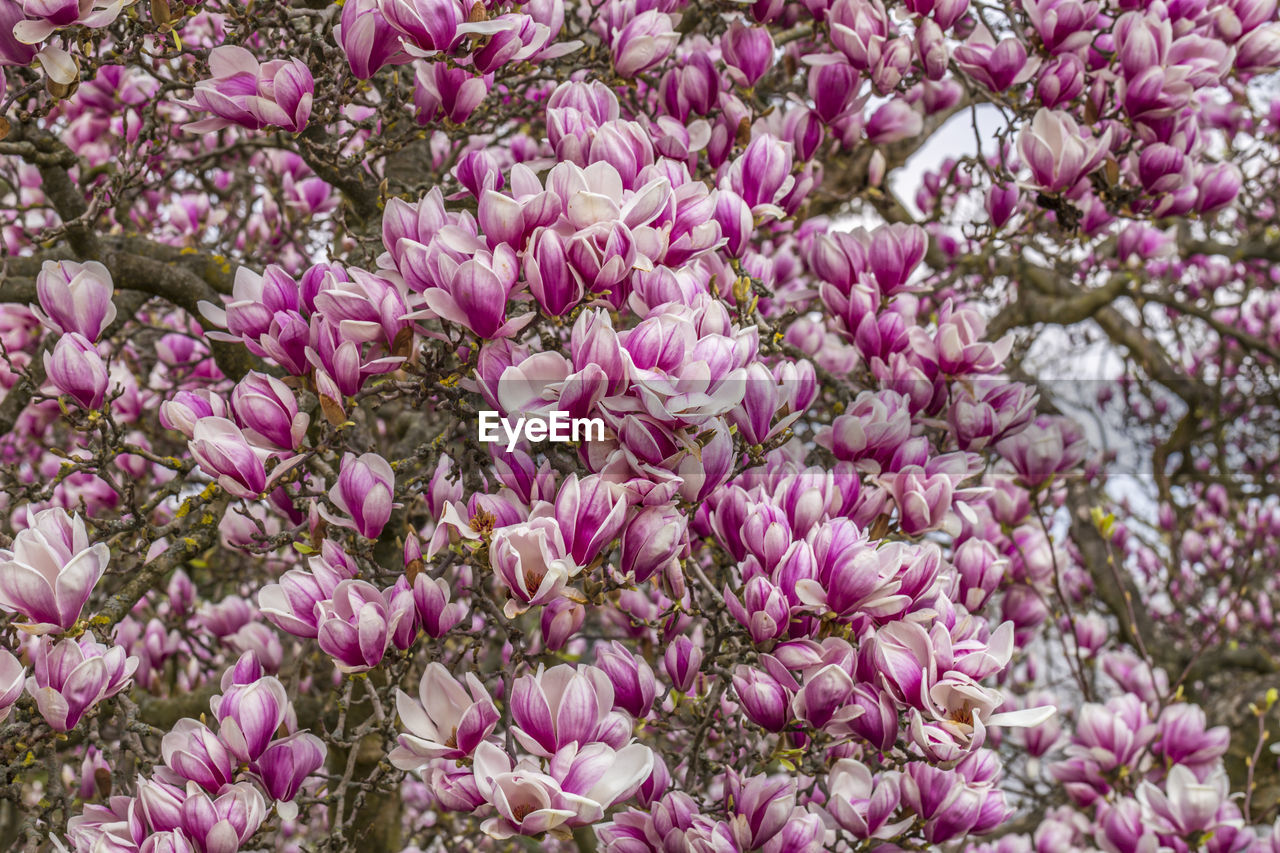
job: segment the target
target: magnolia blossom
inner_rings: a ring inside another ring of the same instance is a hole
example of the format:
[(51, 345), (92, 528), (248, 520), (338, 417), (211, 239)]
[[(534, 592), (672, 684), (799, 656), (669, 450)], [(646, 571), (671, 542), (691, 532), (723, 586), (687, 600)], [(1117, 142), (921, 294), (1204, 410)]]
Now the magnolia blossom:
[(1143, 807), (1144, 817), (1153, 824), (1157, 832), (1177, 836), (1186, 836), (1197, 833), (1212, 833), (1220, 826), (1242, 826), (1242, 820), (1223, 811), (1228, 802), (1230, 783), (1224, 770), (1219, 766), (1203, 781), (1198, 780), (1195, 773), (1185, 765), (1177, 764), (1171, 768), (1163, 790), (1146, 780), (1137, 790), (1137, 796)]
[(274, 125), (295, 133), (304, 129), (311, 114), (314, 82), (311, 72), (300, 59), (274, 60), (261, 64), (248, 49), (235, 45), (223, 45), (214, 48), (209, 54), (209, 67), (213, 77), (196, 84), (192, 99), (184, 104), (195, 112), (212, 112), (214, 116), (189, 123), (183, 127), (188, 131), (203, 133), (234, 126), (255, 130)]
[(266, 805), (261, 793), (249, 782), (241, 782), (225, 787), (217, 796), (213, 796), (191, 783), (187, 785), (186, 796), (181, 805), (182, 829), (195, 840), (198, 849), (206, 851), (228, 849), (236, 849), (254, 834), (266, 818)]
[[(563, 747), (574, 742), (583, 745), (595, 741), (623, 744), (630, 733), (630, 721), (610, 711), (614, 704), (614, 688), (606, 673), (595, 667), (575, 668), (563, 663), (549, 669), (540, 666), (535, 674), (523, 676), (515, 681), (512, 696), (512, 713), (516, 726), (512, 733), (525, 748), (537, 755), (550, 757)], [(626, 731), (619, 731), (619, 723)]]
[(245, 431), (246, 437), (255, 443), (286, 450), (295, 450), (300, 447), (310, 420), (309, 415), (299, 411), (296, 398), (291, 389), (278, 379), (258, 372), (251, 372), (236, 385), (232, 394), (231, 405), (237, 421)]
[(231, 420), (219, 417), (206, 417), (196, 421), (188, 447), (203, 470), (229, 493), (237, 497), (252, 499), (260, 496), (267, 486), (267, 476), (263, 460), (265, 452), (250, 445), (242, 432)]
[(509, 756), (496, 746), (486, 742), (476, 752), (475, 775), (478, 791), (495, 809), (498, 815), (485, 821), (481, 828), (494, 839), (505, 839), (517, 835), (565, 834), (561, 827), (587, 826), (600, 820), (608, 807), (630, 795), (651, 772), (654, 759), (652, 751), (638, 743), (617, 751), (603, 744), (593, 744), (581, 749), (574, 745), (560, 751), (551, 761), (549, 774), (542, 773), (530, 762), (513, 763)]
[(18, 659), (11, 653), (6, 650), (0, 650), (0, 722), (4, 721), (10, 713), (14, 705), (22, 693), (25, 681), (26, 671)]
[(333, 523), (352, 528), (367, 538), (376, 539), (381, 533), (391, 515), (395, 483), (395, 475), (389, 463), (378, 454), (368, 452), (358, 457), (348, 453), (343, 459), (338, 479), (328, 494), (329, 498), (346, 517), (334, 516), (320, 506), (320, 512)]
[(105, 401), (109, 380), (107, 365), (96, 348), (88, 339), (76, 332), (61, 336), (51, 352), (43, 354), (46, 375), (57, 390), (68, 396), (84, 409), (99, 409)]
[(92, 261), (82, 264), (70, 261), (45, 261), (37, 278), (37, 294), (44, 321), (50, 328), (65, 334), (75, 332), (95, 342), (104, 330), (113, 323), (116, 317), (116, 308), (112, 301), (113, 283), (110, 273), (100, 262)]
[(679, 38), (674, 28), (679, 23), (679, 16), (668, 14), (655, 10), (648, 10), (635, 16), (620, 30), (613, 37), (611, 45), (615, 70), (621, 77), (632, 77), (662, 61), (671, 52)]
[(116, 18), (127, 3), (122, 0), (115, 2), (105, 2), (97, 0), (22, 0), (23, 10), (29, 20), (19, 22), (14, 27), (14, 35), (19, 41), (33, 45), (44, 40), (57, 29), (76, 25), (94, 28), (107, 26)]
[[(306, 779), (323, 766), (327, 752), (327, 746), (316, 736), (306, 732), (297, 732), (285, 737), (273, 740), (253, 764), (254, 771), (262, 781), (268, 793), (279, 801), (293, 801)], [(278, 801), (276, 810), (288, 820), (291, 813), (296, 813), (296, 804), (289, 809), (283, 809)]]
[(123, 647), (99, 644), (92, 633), (87, 632), (78, 639), (67, 638), (55, 644), (46, 636), (39, 637), (32, 654), (32, 675), (26, 679), (26, 689), (33, 697), (41, 715), (54, 730), (65, 733), (75, 727), (85, 713), (100, 701), (125, 689), (139, 664), (139, 659), (128, 655)]
[(1041, 108), (1036, 113), (1030, 125), (1023, 130), (1018, 138), (1018, 150), (1031, 171), (1034, 183), (1049, 192), (1062, 192), (1071, 188), (1083, 177), (1098, 167), (1108, 152), (1111, 142), (1111, 129), (1107, 128), (1099, 138), (1093, 139), (1085, 134), (1068, 113)]
[(64, 632), (75, 625), (95, 586), (105, 571), (110, 559), (110, 550), (105, 543), (91, 543), (83, 517), (69, 515), (61, 508), (50, 508), (35, 514), (30, 520), (30, 525), (15, 536), (11, 550), (0, 549), (0, 607), (20, 614), (30, 621), (23, 625), (24, 630), (39, 634)]
[(546, 604), (560, 595), (569, 580), (580, 573), (581, 568), (567, 552), (559, 526), (553, 518), (542, 517), (495, 530), (489, 548), (490, 564), (497, 578), (510, 594), (503, 611), (508, 618), (513, 618), (533, 606)]
[(827, 781), (829, 797), (827, 809), (841, 826), (859, 838), (892, 838), (910, 823), (911, 817), (893, 823), (889, 820), (899, 806), (899, 787), (897, 773), (886, 773), (875, 779), (866, 765), (853, 759), (840, 759), (831, 769)]
[(211, 710), (219, 722), (219, 737), (239, 761), (248, 762), (258, 759), (270, 744), (278, 729), (290, 719), (292, 709), (288, 694), (283, 684), (276, 677), (260, 677), (248, 684), (231, 686), (220, 696), (211, 701)]
[(389, 640), (405, 613), (401, 610), (390, 608), (383, 593), (367, 582), (356, 580), (343, 580), (335, 587), (331, 599), (317, 603), (317, 642), (321, 649), (331, 656), (339, 670), (350, 673), (364, 672), (378, 665), (385, 654)]
[(476, 675), (468, 671), (465, 688), (440, 662), (431, 662), (425, 671), (419, 685), (419, 700), (414, 699), (402, 691), (397, 691), (396, 702), (401, 723), (409, 732), (399, 736), (399, 745), (389, 755), (391, 762), (404, 770), (420, 771), (429, 766), (432, 759), (443, 758), (455, 760), (471, 756), (493, 731), (499, 719), (497, 708)]

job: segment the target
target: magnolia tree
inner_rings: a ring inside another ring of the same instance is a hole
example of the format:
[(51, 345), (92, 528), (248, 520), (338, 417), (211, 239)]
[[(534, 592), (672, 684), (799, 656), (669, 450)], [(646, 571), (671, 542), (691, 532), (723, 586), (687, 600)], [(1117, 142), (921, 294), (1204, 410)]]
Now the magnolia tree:
[(689, 3), (684, 0), (291, 0), (0, 0), (0, 610), (0, 847), (33, 851), (738, 851), (903, 850), (1277, 853), (1276, 697), (1280, 442), (1280, 110), (1270, 97), (1280, 46), (1275, 0), (828, 0)]

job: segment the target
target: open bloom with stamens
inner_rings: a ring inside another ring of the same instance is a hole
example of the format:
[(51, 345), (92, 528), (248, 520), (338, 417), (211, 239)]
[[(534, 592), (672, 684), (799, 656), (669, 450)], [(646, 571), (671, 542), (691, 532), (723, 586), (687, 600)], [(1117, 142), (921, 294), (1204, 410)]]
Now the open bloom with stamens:
[(471, 756), (477, 748), (493, 731), (499, 718), (497, 708), (475, 673), (467, 672), (465, 688), (440, 662), (431, 662), (421, 679), (418, 700), (397, 689), (397, 709), (402, 724), (408, 731), (398, 737), (399, 746), (392, 750), (389, 757), (395, 766), (403, 770), (422, 771), (438, 758), (457, 760)]
[(482, 831), (499, 841), (518, 835), (537, 836), (558, 830), (576, 814), (575, 810), (560, 806), (560, 788), (555, 779), (540, 772), (535, 767), (523, 765), (513, 767), (510, 757), (497, 746), (485, 742), (477, 752), (475, 767), (475, 780), (478, 791), (495, 809), (498, 814), (482, 823)]
[(926, 727), (933, 726), (950, 736), (962, 751), (971, 751), (982, 746), (986, 739), (986, 728), (990, 726), (1029, 727), (1040, 725), (1053, 715), (1056, 709), (1051, 705), (996, 713), (995, 709), (1002, 703), (1003, 697), (998, 691), (983, 687), (969, 677), (958, 671), (948, 673), (928, 690), (936, 723), (926, 725), (921, 716), (913, 713), (911, 733), (919, 746), (929, 754), (930, 734), (937, 734)]
[(576, 576), (581, 570), (568, 553), (559, 526), (553, 518), (541, 517), (495, 530), (489, 547), (490, 563), (498, 579), (508, 590), (510, 597), (503, 608), (507, 618), (513, 618), (533, 606), (545, 604), (559, 596), (569, 578)]

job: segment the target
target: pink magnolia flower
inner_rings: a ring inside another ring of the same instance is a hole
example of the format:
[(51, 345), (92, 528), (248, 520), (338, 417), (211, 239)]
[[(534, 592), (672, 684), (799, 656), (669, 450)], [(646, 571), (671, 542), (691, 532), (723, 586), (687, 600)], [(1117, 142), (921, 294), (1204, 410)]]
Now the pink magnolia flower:
[(91, 410), (100, 408), (104, 403), (110, 380), (106, 364), (93, 343), (79, 333), (73, 332), (59, 338), (51, 353), (44, 353), (44, 362), (46, 373), (50, 381), (59, 392), (68, 396), (83, 408)]
[(560, 786), (559, 805), (576, 813), (566, 823), (571, 826), (588, 826), (601, 820), (609, 807), (634, 795), (654, 770), (656, 756), (648, 746), (634, 743), (617, 750), (606, 744), (597, 742), (581, 746), (575, 743), (560, 750), (550, 761), (548, 771)]
[(13, 34), (19, 42), (26, 44), (37, 44), (44, 41), (55, 31), (72, 26), (82, 26), (90, 28), (106, 27), (114, 21), (127, 4), (127, 0), (22, 0), (22, 8), (27, 20), (20, 21), (13, 26)]
[(393, 506), (395, 476), (389, 463), (376, 453), (365, 453), (358, 457), (348, 452), (343, 459), (338, 479), (328, 494), (329, 498), (346, 517), (334, 516), (321, 506), (320, 513), (333, 523), (354, 529), (366, 538), (377, 539), (390, 517)]
[(469, 260), (458, 263), (444, 254), (439, 259), (442, 286), (427, 288), (424, 297), (431, 314), (467, 328), (478, 337), (487, 339), (509, 337), (525, 326), (534, 317), (531, 312), (507, 319), (505, 307), (517, 281), (518, 265), (515, 253), (508, 244), (500, 244), (492, 252), (478, 248)]
[(224, 418), (228, 415), (227, 404), (223, 396), (207, 389), (198, 389), (194, 391), (181, 390), (177, 392), (173, 398), (162, 403), (159, 408), (158, 418), (162, 426), (181, 433), (189, 439), (192, 437), (196, 422), (203, 418), (213, 417)]
[(540, 517), (494, 530), (489, 549), (490, 564), (497, 578), (506, 588), (510, 597), (504, 606), (506, 617), (513, 618), (533, 606), (546, 604), (559, 596), (569, 579), (578, 575), (582, 568), (575, 562), (565, 546), (559, 526), (553, 518)]
[(100, 701), (116, 694), (126, 687), (139, 664), (138, 658), (127, 656), (125, 649), (119, 646), (109, 647), (99, 643), (90, 631), (77, 639), (67, 638), (55, 645), (46, 635), (38, 639), (31, 653), (33, 673), (26, 681), (26, 691), (32, 695), (43, 718), (55, 731), (66, 732), (74, 728), (86, 712)]
[(1195, 704), (1180, 703), (1166, 706), (1158, 721), (1160, 736), (1156, 748), (1159, 754), (1163, 755), (1172, 762), (1194, 768), (1208, 766), (1226, 753), (1230, 739), (1230, 731), (1224, 726), (1209, 728), (1204, 710)]
[(261, 793), (248, 781), (225, 786), (217, 796), (212, 796), (194, 783), (189, 783), (181, 807), (181, 827), (195, 842), (198, 849), (209, 853), (213, 851), (236, 850), (254, 834), (266, 818), (266, 804)]
[[(272, 741), (252, 765), (252, 769), (261, 780), (269, 795), (279, 801), (292, 801), (307, 778), (323, 765), (327, 752), (327, 746), (315, 735), (305, 732), (298, 732)], [(281, 811), (282, 816), (288, 818), (290, 810)], [(293, 810), (296, 817), (296, 805)]]
[(859, 531), (856, 525), (845, 519), (838, 519), (819, 528), (813, 537), (814, 553), (817, 571), (815, 578), (801, 578), (795, 582), (795, 594), (801, 602), (822, 612), (830, 612), (843, 619), (851, 619), (860, 613), (876, 617), (884, 617), (899, 612), (910, 600), (899, 592), (902, 585), (897, 571), (907, 558), (907, 546), (902, 543), (890, 543), (879, 548), (872, 547), (865, 534)]
[(0, 608), (21, 614), (31, 622), (22, 625), (23, 629), (36, 634), (57, 633), (68, 630), (75, 625), (94, 588), (104, 573), (110, 558), (110, 550), (105, 543), (90, 543), (84, 520), (78, 515), (70, 516), (62, 508), (50, 508), (35, 514), (29, 527), (19, 532), (14, 539), (11, 550), (0, 549)]
[(1028, 63), (1027, 49), (1018, 38), (1006, 37), (997, 43), (991, 33), (985, 27), (979, 26), (966, 42), (955, 49), (955, 63), (977, 81), (994, 92), (1002, 92), (1014, 85), (1025, 83), (1036, 70), (1037, 62)]
[(49, 327), (63, 334), (77, 332), (90, 341), (96, 341), (101, 334), (116, 318), (116, 310), (112, 300), (114, 286), (111, 275), (105, 266), (95, 261), (82, 264), (70, 261), (45, 261), (37, 278), (37, 293), (40, 309), (37, 313)]
[(1065, 418), (1039, 416), (1023, 430), (998, 442), (995, 448), (1011, 465), (1022, 485), (1032, 489), (1039, 488), (1057, 474), (1070, 470), (1081, 462), (1089, 449), (1087, 440), (1080, 431), (1079, 427)]
[(202, 470), (231, 495), (242, 498), (253, 499), (260, 497), (268, 484), (263, 458), (267, 453), (251, 446), (241, 431), (232, 421), (219, 417), (205, 417), (196, 422), (188, 446)]
[[(587, 666), (576, 668), (565, 663), (548, 669), (540, 666), (535, 674), (527, 674), (517, 679), (513, 688), (511, 702), (515, 738), (530, 752), (543, 757), (550, 757), (566, 745), (575, 742), (581, 746), (594, 741), (612, 741), (619, 715), (613, 711), (615, 691), (609, 677), (597, 667)], [(627, 719), (622, 744), (630, 737), (631, 725)]]
[(478, 793), (493, 806), (498, 814), (482, 823), (482, 830), (491, 837), (502, 840), (518, 835), (539, 836), (545, 833), (560, 831), (565, 823), (576, 815), (576, 811), (561, 804), (561, 790), (556, 780), (532, 767), (513, 767), (510, 757), (497, 746), (485, 742), (477, 753), (474, 774)]
[(1064, 112), (1041, 108), (1036, 113), (1031, 123), (1022, 130), (1018, 138), (1018, 152), (1031, 171), (1033, 182), (1047, 192), (1063, 192), (1069, 190), (1083, 177), (1098, 168), (1109, 151), (1112, 135), (1110, 126), (1097, 138), (1086, 136), (1070, 115)]
[(4, 721), (9, 715), (14, 705), (22, 693), (26, 675), (26, 670), (15, 656), (7, 650), (0, 650), (0, 722)]
[(378, 8), (384, 18), (401, 35), (403, 48), (416, 57), (428, 57), (439, 51), (451, 49), (461, 38), (461, 28), (468, 17), (472, 3), (461, 0), (378, 0)]
[(310, 416), (299, 411), (297, 400), (292, 390), (278, 379), (252, 370), (238, 383), (231, 396), (231, 407), (236, 420), (245, 432), (246, 438), (255, 443), (282, 450), (296, 450), (300, 448), (310, 421)]
[(409, 312), (400, 285), (380, 276), (355, 267), (338, 268), (334, 267), (320, 277), (320, 288), (310, 299), (315, 312), (323, 316), (329, 325), (336, 325), (343, 339), (359, 343), (380, 341), (389, 347), (393, 345), (398, 334), (410, 322), (405, 318)]
[(497, 708), (475, 673), (467, 672), (465, 688), (440, 662), (431, 662), (425, 671), (419, 685), (419, 696), (417, 700), (397, 689), (397, 709), (402, 724), (408, 731), (398, 737), (399, 745), (388, 755), (393, 764), (404, 770), (421, 771), (438, 758), (454, 760), (470, 757), (493, 731), (499, 719)]
[(914, 537), (946, 526), (950, 513), (955, 487), (954, 478), (947, 472), (929, 473), (924, 467), (917, 465), (907, 465), (895, 473), (881, 476), (880, 480), (885, 484), (898, 509), (899, 526), (904, 534)]
[(777, 836), (789, 822), (800, 817), (804, 810), (796, 811), (796, 784), (794, 779), (763, 775), (754, 776), (744, 780), (736, 772), (729, 772), (726, 779), (727, 795), (733, 817), (731, 833), (742, 850), (770, 849), (769, 842)]
[(637, 658), (620, 642), (614, 641), (597, 647), (595, 655), (596, 666), (605, 673), (614, 687), (616, 707), (639, 719), (647, 716), (653, 706), (656, 690), (656, 684), (652, 668), (643, 656)]
[(288, 721), (292, 724), (292, 705), (284, 685), (275, 676), (257, 677), (249, 683), (229, 685), (222, 695), (211, 700), (211, 710), (219, 722), (219, 736), (233, 756), (240, 762), (250, 762), (262, 755), (280, 727)]
[(194, 719), (185, 718), (180, 720), (162, 738), (161, 751), (166, 767), (183, 780), (197, 785), (207, 791), (216, 792), (235, 777), (237, 761), (222, 739), (204, 724)]
[(941, 769), (924, 762), (911, 762), (901, 778), (902, 803), (926, 822), (923, 833), (930, 843), (939, 844), (963, 835), (972, 829), (981, 815), (986, 791), (970, 785), (959, 773)]
[(843, 53), (855, 70), (866, 72), (880, 64), (890, 33), (889, 15), (880, 1), (860, 2), (856, 0), (838, 0), (831, 6), (828, 16), (831, 33), (831, 44)]
[(796, 179), (791, 173), (793, 164), (793, 145), (772, 135), (764, 134), (752, 140), (741, 155), (729, 165), (721, 182), (724, 187), (733, 191), (743, 199), (757, 218), (768, 215), (781, 219), (785, 214), (779, 205), (795, 185)]
[(223, 45), (212, 49), (208, 64), (214, 77), (197, 83), (191, 100), (182, 104), (196, 112), (212, 112), (214, 116), (185, 124), (184, 130), (203, 133), (236, 126), (257, 130), (273, 126), (298, 133), (305, 128), (311, 113), (314, 83), (311, 72), (301, 60), (273, 60), (262, 64), (248, 49), (235, 45)]
[(463, 124), (486, 98), (493, 84), (494, 74), (477, 75), (471, 68), (452, 68), (443, 62), (419, 63), (415, 76), (414, 100), (419, 124), (427, 125), (442, 117), (457, 124)]
[(359, 79), (367, 80), (385, 65), (406, 63), (412, 59), (403, 49), (397, 32), (386, 19), (379, 8), (378, 0), (352, 0), (343, 6), (340, 22), (334, 29), (334, 37), (346, 56), (353, 74)]
[(1212, 836), (1217, 828), (1222, 825), (1239, 827), (1243, 825), (1241, 819), (1222, 807), (1229, 803), (1230, 783), (1225, 770), (1219, 765), (1201, 782), (1192, 769), (1178, 763), (1170, 768), (1163, 791), (1150, 781), (1145, 781), (1138, 787), (1137, 796), (1143, 807), (1144, 817), (1158, 833), (1178, 837), (1186, 837), (1197, 833)]
[(739, 595), (732, 594), (726, 586), (724, 593), (725, 606), (738, 622), (747, 629), (754, 643), (760, 645), (784, 635), (788, 628), (790, 617), (789, 603), (781, 590), (765, 575), (754, 575), (745, 585)]
[(618, 750), (597, 742), (584, 747), (573, 744), (558, 752), (551, 760), (546, 774), (527, 761), (514, 766), (508, 755), (495, 745), (486, 742), (477, 751), (474, 771), (478, 792), (496, 808), (497, 815), (484, 822), (482, 829), (493, 838), (504, 839), (519, 835), (561, 834), (568, 827), (592, 825), (602, 819), (606, 809), (633, 794), (652, 771), (655, 756), (648, 747), (634, 744)]
[(885, 144), (904, 140), (918, 135), (923, 128), (923, 117), (918, 111), (904, 101), (895, 99), (887, 102), (876, 108), (866, 123), (865, 130), (868, 141), (874, 144)]
[(300, 285), (278, 265), (268, 265), (261, 276), (243, 265), (237, 270), (230, 299), (224, 308), (204, 300), (197, 304), (201, 314), (212, 324), (227, 331), (209, 333), (213, 339), (242, 342), (256, 355), (270, 358), (296, 376), (308, 372), (304, 351), (308, 343), (309, 331), (307, 322), (300, 312)]
[(257, 600), (259, 608), (265, 618), (278, 627), (298, 637), (316, 638), (320, 616), (317, 607), (320, 602), (331, 599), (338, 584), (342, 581), (353, 577), (353, 571), (320, 558), (312, 558), (309, 572), (298, 569), (291, 570), (282, 575), (278, 583), (265, 585), (259, 592)]
[(721, 39), (721, 52), (735, 82), (747, 88), (753, 87), (774, 63), (774, 44), (768, 28), (759, 26), (751, 27), (744, 25), (742, 19), (736, 19)]
[(321, 649), (332, 657), (337, 668), (344, 673), (364, 672), (378, 665), (385, 654), (389, 640), (404, 612), (390, 608), (384, 594), (364, 580), (343, 580), (334, 590), (332, 599), (318, 603), (317, 641)]
[(633, 573), (637, 583), (643, 583), (674, 560), (687, 545), (688, 517), (669, 506), (649, 506), (642, 509), (631, 518), (622, 534), (620, 563), (622, 571)]
[(1042, 724), (1056, 712), (1052, 705), (1001, 712), (995, 711), (1003, 702), (1003, 696), (997, 691), (982, 687), (974, 679), (954, 670), (939, 679), (929, 690), (930, 711), (935, 721), (929, 723), (919, 711), (913, 710), (910, 731), (912, 738), (921, 749), (935, 760), (946, 761), (978, 748), (985, 744), (988, 726), (1033, 727)]
[(606, 545), (618, 536), (625, 520), (628, 502), (624, 489), (598, 475), (589, 475), (579, 480), (576, 474), (571, 474), (561, 485), (555, 501), (555, 517), (565, 541), (567, 549), (575, 562), (584, 566), (590, 564)]
[(632, 77), (657, 65), (667, 58), (680, 38), (675, 29), (681, 16), (650, 9), (634, 16), (613, 35), (611, 46), (615, 71), (622, 77)]
[(678, 692), (688, 694), (693, 689), (703, 661), (703, 652), (699, 643), (684, 634), (675, 638), (667, 648), (663, 659), (664, 669), (671, 682), (672, 687)]
[(428, 636), (435, 638), (441, 638), (462, 621), (468, 611), (468, 605), (462, 601), (451, 601), (450, 584), (443, 578), (430, 578), (424, 573), (415, 578), (412, 590), (413, 601), (422, 627)]

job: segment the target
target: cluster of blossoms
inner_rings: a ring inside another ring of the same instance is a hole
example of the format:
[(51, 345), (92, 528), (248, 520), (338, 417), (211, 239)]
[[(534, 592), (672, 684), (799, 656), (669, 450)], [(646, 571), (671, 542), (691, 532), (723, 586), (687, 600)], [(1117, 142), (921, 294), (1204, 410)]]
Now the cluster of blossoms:
[[(1280, 853), (1280, 823), (1267, 797), (1274, 690), (1214, 708), (1218, 661), (1269, 676), (1280, 644), (1275, 369), (1280, 362), (1273, 162), (1280, 124), (1266, 80), (1280, 65), (1276, 2), (764, 0), (712, 10), (682, 1), (379, 0), (250, 6), (226, 0), (0, 0), (0, 434), (0, 767), (0, 839), (63, 845), (80, 853), (323, 849), (707, 851), (905, 850)], [(1125, 360), (1126, 379), (1089, 390), (1102, 441), (1091, 441), (1017, 329), (1086, 323)], [(508, 420), (593, 419), (604, 431), (579, 442), (480, 441), (476, 419), (489, 410)], [(1112, 500), (1107, 483), (1133, 456), (1151, 465), (1142, 500)], [(924, 167), (909, 205), (900, 167), (937, 132), (949, 151)], [(1108, 417), (1132, 428), (1138, 447), (1110, 448)], [(977, 154), (957, 153), (971, 126)]]
[(210, 709), (219, 726), (216, 732), (200, 721), (184, 717), (161, 738), (162, 765), (149, 777), (137, 779), (135, 796), (114, 796), (102, 805), (92, 805), (68, 823), (68, 839), (78, 849), (135, 849), (185, 851), (237, 850), (261, 827), (271, 803), (285, 820), (296, 819), (298, 808), (293, 802), (308, 777), (323, 765), (327, 749), (319, 737), (297, 729), (296, 718), (286, 690), (280, 680), (266, 674), (251, 651), (222, 675), (222, 694), (212, 697)]

